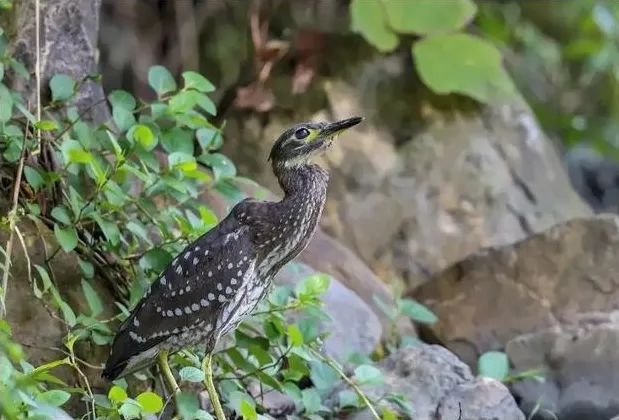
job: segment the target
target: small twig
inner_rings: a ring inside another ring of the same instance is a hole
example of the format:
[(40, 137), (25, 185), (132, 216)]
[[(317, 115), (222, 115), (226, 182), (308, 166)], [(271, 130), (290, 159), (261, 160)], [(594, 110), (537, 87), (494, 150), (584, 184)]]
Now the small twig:
[(341, 378), (351, 387), (366, 406), (371, 412), (375, 419), (380, 420), (381, 418), (373, 405), (365, 394), (354, 381), (350, 379), (346, 373), (341, 369), (341, 367), (330, 358), (326, 357), (314, 349), (308, 346), (310, 352), (315, 356), (327, 364), (336, 371)]

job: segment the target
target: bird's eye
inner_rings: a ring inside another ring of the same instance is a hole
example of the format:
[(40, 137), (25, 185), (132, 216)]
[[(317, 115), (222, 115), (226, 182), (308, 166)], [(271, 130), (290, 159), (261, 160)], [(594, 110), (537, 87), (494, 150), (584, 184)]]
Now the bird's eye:
[(297, 130), (296, 129), (295, 136), (298, 139), (303, 139), (309, 136), (310, 133), (308, 129), (304, 128), (301, 128)]

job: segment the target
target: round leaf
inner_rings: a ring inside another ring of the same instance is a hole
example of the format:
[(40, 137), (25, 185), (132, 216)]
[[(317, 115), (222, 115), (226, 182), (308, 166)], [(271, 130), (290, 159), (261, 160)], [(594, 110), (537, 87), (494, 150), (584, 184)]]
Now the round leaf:
[(144, 149), (149, 150), (153, 149), (157, 143), (157, 139), (150, 128), (146, 125), (138, 124), (131, 128), (128, 134), (128, 136), (139, 143)]
[(303, 335), (299, 329), (298, 326), (294, 324), (290, 324), (287, 329), (287, 334), (289, 342), (289, 344), (295, 347), (301, 346), (303, 344), (304, 340)]
[(125, 401), (128, 397), (126, 391), (122, 388), (116, 385), (113, 385), (108, 392), (108, 399), (113, 402), (119, 403)]
[(50, 81), (50, 87), (52, 94), (52, 101), (61, 101), (69, 99), (73, 95), (75, 88), (75, 83), (69, 76), (62, 74), (57, 74), (52, 77)]
[(482, 102), (490, 102), (504, 100), (515, 95), (515, 91), (512, 81), (502, 66), (500, 53), (491, 43), (468, 34), (457, 33), (453, 34), (429, 37), (415, 43), (413, 47), (413, 53), (416, 67), (422, 80), (430, 89), (440, 94), (458, 93), (470, 96)]
[(456, 30), (461, 28), (473, 19), (476, 13), (476, 5), (470, 0), (451, 0), (447, 1), (427, 0), (401, 1), (403, 0), (383, 0), (383, 4), (389, 26), (397, 32), (420, 34), (422, 35)]
[(356, 381), (361, 384), (378, 384), (383, 383), (384, 379), (382, 374), (380, 370), (373, 366), (369, 365), (361, 365), (356, 368), (354, 372), (354, 376)]
[(389, 52), (394, 50), (398, 44), (398, 37), (386, 24), (386, 19), (382, 5), (380, 1), (370, 0), (353, 0), (350, 5), (351, 23), (351, 27), (353, 31), (359, 33), (371, 44), (377, 48), (380, 52)]
[(509, 361), (507, 356), (505, 353), (496, 351), (490, 351), (481, 355), (478, 361), (478, 375), (491, 378), (501, 381), (505, 379), (509, 372)]
[(78, 237), (75, 228), (71, 226), (70, 227), (62, 228), (57, 224), (54, 224), (54, 230), (55, 236), (63, 250), (68, 253), (72, 251), (77, 245), (78, 241)]
[(129, 93), (123, 90), (114, 90), (108, 97), (108, 99), (112, 105), (112, 107), (118, 107), (123, 108), (129, 111), (133, 111), (136, 106), (136, 101), (134, 97)]
[(28, 183), (35, 191), (39, 190), (43, 186), (45, 185), (45, 181), (41, 175), (39, 174), (38, 170), (28, 166), (24, 166), (24, 174)]
[(203, 92), (211, 92), (215, 90), (215, 86), (203, 76), (201, 74), (191, 71), (186, 71), (182, 74), (183, 80), (184, 78), (185, 89), (194, 89)]
[(163, 407), (163, 401), (161, 397), (157, 394), (152, 392), (143, 392), (137, 396), (136, 400), (142, 407), (144, 412), (152, 414), (157, 413), (161, 411)]
[(181, 380), (191, 382), (202, 382), (205, 378), (204, 372), (200, 369), (191, 366), (187, 366), (180, 369), (179, 373)]
[(148, 80), (149, 84), (155, 91), (158, 95), (162, 95), (169, 92), (175, 91), (177, 87), (174, 79), (169, 71), (165, 67), (158, 65), (151, 67), (148, 73)]

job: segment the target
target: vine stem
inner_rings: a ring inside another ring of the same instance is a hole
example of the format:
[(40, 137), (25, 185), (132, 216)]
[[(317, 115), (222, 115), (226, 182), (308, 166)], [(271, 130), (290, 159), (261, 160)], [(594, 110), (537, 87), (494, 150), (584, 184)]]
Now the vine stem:
[(210, 353), (205, 356), (202, 364), (202, 368), (205, 374), (205, 379), (204, 383), (207, 389), (210, 401), (213, 406), (217, 420), (226, 420), (223, 409), (221, 405), (217, 391), (213, 381), (212, 364), (212, 354)]
[(381, 418), (374, 406), (365, 394), (353, 380), (348, 377), (348, 376), (337, 363), (330, 358), (323, 355), (314, 349), (309, 347), (310, 352), (315, 356), (327, 364), (334, 369), (343, 380), (351, 387), (366, 406), (370, 411), (375, 419), (381, 420)]
[(168, 357), (169, 353), (168, 350), (161, 350), (158, 356), (158, 363), (161, 371), (169, 388), (170, 394), (173, 395), (180, 391), (179, 387), (170, 368), (168, 361)]

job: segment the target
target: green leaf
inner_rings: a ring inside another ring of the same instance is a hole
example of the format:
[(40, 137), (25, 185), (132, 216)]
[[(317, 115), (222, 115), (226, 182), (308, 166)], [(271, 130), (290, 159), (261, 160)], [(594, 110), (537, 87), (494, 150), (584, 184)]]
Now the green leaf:
[(322, 361), (315, 361), (310, 363), (310, 378), (312, 382), (317, 389), (321, 391), (330, 391), (339, 381), (339, 376), (337, 372), (330, 366), (326, 363)]
[(90, 262), (82, 260), (81, 258), (78, 258), (78, 264), (82, 272), (83, 276), (89, 279), (94, 277), (94, 267)]
[(179, 417), (184, 420), (192, 420), (195, 414), (199, 409), (199, 404), (197, 398), (193, 395), (185, 392), (181, 392), (176, 395), (176, 403)]
[(27, 181), (33, 189), (34, 191), (38, 191), (42, 187), (45, 185), (45, 181), (41, 175), (39, 174), (38, 170), (29, 166), (25, 166), (23, 170)]
[(460, 33), (429, 37), (415, 43), (412, 49), (416, 67), (422, 80), (430, 89), (440, 94), (460, 93), (487, 103), (513, 98), (516, 92), (513, 84), (509, 76), (503, 68), (499, 51), (489, 42), (468, 34)]
[(198, 106), (202, 109), (209, 114), (214, 116), (217, 114), (215, 105), (213, 101), (209, 97), (202, 93), (194, 92), (195, 100)]
[(140, 260), (140, 267), (145, 269), (149, 269), (158, 273), (162, 272), (169, 264), (172, 260), (172, 255), (168, 252), (161, 248), (153, 248), (145, 253)]
[(57, 74), (52, 77), (50, 81), (50, 87), (52, 94), (52, 101), (63, 101), (68, 99), (74, 94), (75, 88), (75, 82), (69, 76), (62, 74)]
[(55, 121), (51, 120), (40, 120), (42, 121), (38, 121), (34, 124), (35, 128), (36, 128), (42, 131), (51, 131), (56, 130), (59, 128), (57, 123)]
[(197, 90), (201, 92), (211, 92), (215, 90), (215, 86), (203, 76), (201, 74), (191, 71), (185, 71), (182, 75), (184, 81), (185, 89), (193, 89)]
[(197, 163), (195, 159), (192, 155), (181, 152), (174, 152), (168, 156), (168, 160), (169, 166), (173, 169), (179, 169), (183, 171), (193, 171), (197, 169)]
[(316, 389), (312, 388), (302, 390), (302, 398), (303, 404), (307, 413), (313, 413), (318, 412), (321, 408), (321, 399)]
[(162, 136), (161, 143), (163, 147), (168, 153), (181, 152), (191, 155), (194, 153), (193, 138), (193, 134), (190, 130), (174, 127), (173, 129), (162, 131)]
[(57, 407), (64, 405), (70, 398), (71, 394), (65, 391), (61, 390), (50, 390), (41, 393), (37, 396), (37, 400), (43, 403), (51, 405)]
[(67, 253), (71, 252), (76, 247), (78, 242), (78, 238), (77, 233), (74, 227), (70, 226), (65, 228), (61, 228), (58, 224), (54, 224), (54, 230), (55, 236), (63, 250)]
[(350, 5), (351, 25), (352, 31), (359, 33), (371, 44), (377, 48), (380, 52), (391, 52), (398, 46), (398, 36), (387, 26), (385, 13), (380, 1), (369, 0), (353, 0)]
[(4, 64), (2, 63), (0, 63), (0, 83), (3, 79), (4, 75)]
[(133, 400), (127, 399), (121, 406), (118, 411), (122, 416), (124, 420), (131, 419), (137, 419), (141, 418), (141, 408), (139, 404)]
[(301, 296), (313, 298), (314, 297), (318, 297), (324, 293), (329, 288), (330, 280), (329, 276), (325, 274), (314, 274), (304, 278), (297, 284), (295, 292), (300, 298)]
[(70, 225), (72, 223), (71, 221), (71, 217), (69, 211), (63, 206), (57, 206), (59, 207), (54, 207), (51, 212), (51, 216), (55, 219), (66, 225)]
[(100, 314), (103, 310), (103, 306), (101, 301), (97, 293), (91, 285), (86, 281), (82, 278), (82, 288), (87, 301), (89, 307), (91, 311), (91, 316), (95, 317)]
[(114, 122), (122, 132), (126, 131), (132, 127), (136, 122), (135, 116), (133, 115), (133, 111), (127, 109), (122, 107), (113, 107), (112, 115)]
[(75, 140), (70, 139), (64, 141), (60, 147), (62, 152), (65, 163), (88, 163), (92, 161), (94, 157), (90, 153), (86, 151), (80, 143)]
[(139, 143), (143, 147), (147, 150), (151, 150), (155, 147), (157, 143), (157, 139), (149, 127), (141, 124), (139, 124), (132, 127), (128, 132), (127, 137)]
[(400, 309), (402, 313), (409, 317), (414, 321), (419, 323), (430, 324), (437, 322), (438, 318), (432, 311), (425, 306), (411, 299), (403, 299), (400, 303)]
[(243, 419), (252, 420), (256, 420), (257, 418), (257, 413), (254, 405), (250, 404), (252, 403), (246, 399), (245, 399), (241, 401), (240, 408), (240, 412), (243, 417)]
[(148, 76), (148, 80), (149, 84), (159, 96), (169, 92), (175, 91), (177, 88), (176, 83), (173, 77), (169, 71), (164, 67), (159, 65), (155, 65), (149, 69)]
[(125, 401), (128, 397), (126, 391), (122, 388), (116, 385), (113, 385), (108, 392), (108, 397), (110, 401), (118, 403)]
[(133, 111), (137, 105), (134, 97), (129, 93), (123, 90), (114, 90), (108, 97), (109, 102), (111, 103), (112, 107), (119, 107), (129, 111)]
[(179, 373), (181, 380), (191, 382), (200, 382), (204, 381), (205, 377), (204, 373), (202, 370), (192, 366), (187, 366), (180, 369)]
[(209, 154), (200, 156), (199, 160), (209, 166), (213, 171), (216, 181), (223, 178), (234, 177), (236, 174), (236, 169), (232, 161), (222, 154), (216, 153), (211, 153)]
[(169, 102), (169, 106), (168, 111), (171, 113), (186, 113), (194, 107), (197, 103), (196, 92), (190, 91), (181, 91), (172, 97)]
[(221, 147), (222, 142), (221, 133), (219, 130), (212, 128), (201, 128), (196, 131), (196, 136), (201, 147), (205, 152), (211, 150), (215, 150)]
[(478, 375), (491, 378), (501, 381), (507, 377), (509, 373), (509, 361), (507, 356), (505, 353), (496, 351), (490, 351), (482, 354), (478, 360)]
[(354, 371), (354, 377), (357, 383), (362, 384), (368, 384), (373, 385), (380, 384), (384, 382), (384, 378), (381, 371), (375, 367), (370, 365), (362, 365), (357, 367)]
[(161, 397), (157, 394), (152, 392), (143, 392), (136, 397), (136, 401), (141, 405), (145, 413), (150, 414), (158, 413), (162, 410), (163, 406), (163, 401)]
[(461, 28), (470, 22), (476, 14), (477, 9), (475, 4), (470, 0), (453, 0), (447, 1), (425, 0), (406, 1), (398, 0), (383, 0), (382, 2), (386, 15), (389, 26), (397, 32), (424, 35), (442, 32), (451, 32)]
[(339, 408), (352, 407), (359, 407), (359, 398), (357, 394), (353, 391), (349, 390), (343, 390), (338, 393)]
[(112, 246), (116, 246), (120, 240), (120, 232), (117, 223), (104, 219), (97, 214), (93, 216), (93, 217), (101, 229), (107, 240)]
[(303, 336), (301, 332), (296, 324), (290, 324), (287, 329), (287, 333), (289, 345), (295, 346), (295, 347), (303, 345), (304, 340)]
[(13, 99), (9, 91), (4, 84), (0, 83), (0, 123), (4, 123), (9, 121), (12, 115), (13, 103), (14, 105)]
[(63, 317), (69, 326), (71, 327), (75, 326), (75, 325), (77, 321), (75, 314), (71, 307), (65, 302), (60, 300), (59, 305), (59, 306), (63, 314)]

